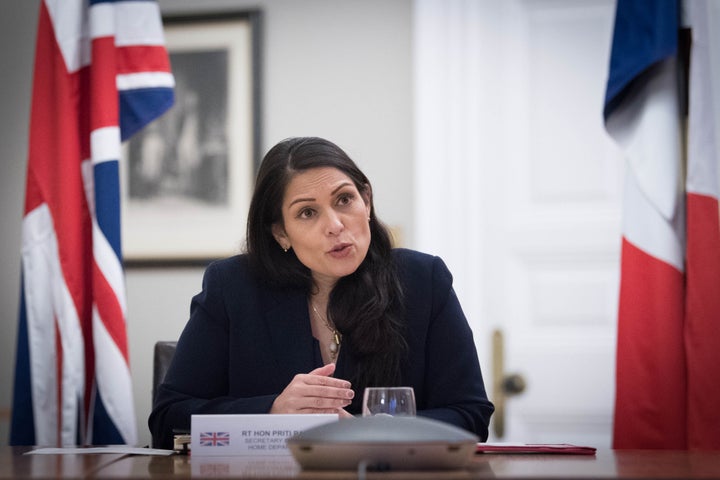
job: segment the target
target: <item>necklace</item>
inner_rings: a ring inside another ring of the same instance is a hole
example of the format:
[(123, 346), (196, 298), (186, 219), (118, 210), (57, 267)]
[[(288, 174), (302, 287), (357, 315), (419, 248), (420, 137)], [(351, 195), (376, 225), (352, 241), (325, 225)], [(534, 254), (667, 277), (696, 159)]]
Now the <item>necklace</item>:
[(311, 307), (316, 316), (320, 319), (332, 334), (332, 342), (328, 346), (331, 357), (334, 361), (337, 356), (342, 339), (342, 336), (340, 332), (330, 324), (328, 320), (320, 314), (312, 301), (310, 303)]

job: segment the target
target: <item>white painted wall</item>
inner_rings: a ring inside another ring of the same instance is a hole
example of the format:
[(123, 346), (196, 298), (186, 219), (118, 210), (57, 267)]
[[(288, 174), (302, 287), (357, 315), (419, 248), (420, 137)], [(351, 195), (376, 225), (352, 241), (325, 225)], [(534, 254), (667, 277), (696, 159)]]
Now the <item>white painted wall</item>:
[[(263, 151), (287, 136), (320, 135), (336, 141), (354, 157), (373, 181), (378, 212), (389, 223), (400, 228), (405, 244), (443, 255), (455, 274), (456, 288), (474, 327), (488, 387), (490, 379), (487, 331), (496, 319), (486, 287), (507, 269), (485, 269), (496, 250), (489, 248), (496, 227), (514, 216), (496, 212), (492, 218), (478, 213), (478, 198), (488, 198), (495, 179), (485, 163), (472, 163), (474, 157), (493, 162), (530, 158), (505, 152), (528, 148), (522, 137), (501, 134), (499, 121), (509, 114), (500, 95), (507, 87), (489, 64), (500, 63), (500, 53), (508, 49), (509, 59), (523, 56), (532, 43), (512, 35), (513, 42), (499, 43), (504, 33), (496, 30), (503, 9), (573, 7), (570, 1), (441, 0), (203, 0), (159, 0), (164, 13), (223, 11), (259, 7), (264, 10)], [(2, 221), (0, 239), (0, 412), (9, 409), (13, 378), (19, 275), (20, 226), (23, 201), (34, 34), (39, 0), (0, 0), (0, 106), (0, 213)], [(152, 345), (159, 339), (176, 339), (187, 318), (190, 297), (199, 290), (202, 268), (127, 270), (130, 351), (140, 442), (149, 442), (146, 420), (150, 407)], [(0, 417), (0, 444), (7, 442), (7, 425)], [(518, 178), (530, 177), (531, 169), (519, 161)], [(592, 4), (609, 9), (613, 0), (596, 0)], [(427, 78), (413, 68), (432, 65)], [(537, 248), (536, 236), (522, 236)], [(527, 17), (508, 15), (511, 24)], [(608, 315), (606, 331), (611, 333), (613, 319)], [(418, 60), (435, 58), (439, 61), (429, 64)], [(516, 109), (523, 98), (512, 97)], [(526, 76), (507, 76), (511, 79), (526, 80)], [(543, 189), (553, 182), (539, 181)], [(475, 197), (474, 182), (481, 190)], [(577, 64), (560, 59), (566, 66)], [(480, 215), (468, 223), (469, 215)]]
[(31, 85), (38, 0), (0, 2), (0, 80), (0, 178), (0, 286), (0, 446), (8, 443), (8, 420), (14, 371), (20, 262), (20, 236), (24, 197), (24, 188)]
[[(303, 135), (322, 135), (338, 143), (359, 163), (373, 183), (378, 214), (391, 225), (399, 227), (407, 245), (412, 243), (412, 145), (411, 0), (352, 0), (204, 0), (169, 0), (159, 2), (164, 13), (199, 13), (260, 7), (264, 12), (263, 62), (263, 152), (285, 137)], [(0, 2), (0, 63), (3, 72), (0, 78), (0, 213), (2, 221), (0, 232), (0, 410), (7, 416), (11, 403), (17, 321), (21, 221), (23, 204), (31, 85), (38, 0), (9, 0)], [(200, 288), (202, 268), (128, 269), (127, 276), (129, 345), (140, 443), (150, 442), (146, 421), (150, 408), (153, 344), (160, 339), (176, 339), (187, 319), (190, 299)], [(7, 444), (8, 430), (6, 417), (0, 417), (0, 444)]]

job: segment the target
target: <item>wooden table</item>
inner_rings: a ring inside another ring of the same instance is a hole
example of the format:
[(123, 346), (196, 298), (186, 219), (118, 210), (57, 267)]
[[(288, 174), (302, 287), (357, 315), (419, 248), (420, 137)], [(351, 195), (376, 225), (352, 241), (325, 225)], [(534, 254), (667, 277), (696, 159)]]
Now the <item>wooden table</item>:
[[(599, 450), (595, 456), (552, 454), (476, 454), (467, 469), (458, 471), (432, 472), (368, 472), (368, 479), (471, 479), (494, 478), (517, 479), (613, 479), (692, 479), (709, 478), (720, 479), (720, 452), (648, 451), (625, 451)], [(142, 479), (206, 478), (249, 478), (350, 479), (357, 478), (356, 472), (325, 472), (301, 470), (292, 458), (261, 457), (253, 458), (231, 457), (191, 457), (175, 455), (167, 457), (147, 456), (125, 456), (117, 454), (68, 455), (22, 455), (30, 449), (18, 447), (0, 447), (0, 479), (77, 478), (84, 477)]]

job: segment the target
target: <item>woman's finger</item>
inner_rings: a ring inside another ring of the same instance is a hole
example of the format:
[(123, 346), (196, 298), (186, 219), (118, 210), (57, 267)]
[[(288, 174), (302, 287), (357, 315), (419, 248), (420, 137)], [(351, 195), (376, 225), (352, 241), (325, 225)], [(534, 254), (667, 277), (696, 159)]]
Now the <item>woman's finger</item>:
[(335, 368), (334, 364), (329, 364), (312, 371), (308, 374), (297, 374), (290, 383), (276, 399), (271, 408), (271, 413), (306, 413), (317, 410), (331, 410), (335, 411), (339, 408), (343, 408), (349, 405), (354, 395), (350, 382), (324, 375), (334, 373)]
[(324, 376), (328, 377), (332, 375), (336, 369), (336, 365), (334, 363), (330, 363), (323, 366), (313, 370), (308, 374), (313, 375)]

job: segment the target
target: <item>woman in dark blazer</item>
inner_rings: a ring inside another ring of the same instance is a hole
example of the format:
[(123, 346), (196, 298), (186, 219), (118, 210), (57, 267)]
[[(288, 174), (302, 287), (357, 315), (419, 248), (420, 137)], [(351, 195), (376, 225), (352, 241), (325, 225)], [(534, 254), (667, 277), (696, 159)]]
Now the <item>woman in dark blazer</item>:
[(486, 439), (493, 407), (486, 395), (472, 334), (452, 286), (452, 276), (440, 258), (405, 249), (393, 249), (388, 229), (375, 217), (370, 182), (345, 153), (331, 142), (317, 138), (295, 138), (281, 142), (268, 152), (260, 167), (248, 217), (247, 253), (212, 263), (205, 273), (202, 291), (192, 299), (190, 319), (179, 339), (174, 359), (158, 391), (149, 422), (155, 447), (172, 448), (173, 430), (189, 430), (191, 414), (274, 413), (337, 413), (342, 417), (360, 413), (362, 392), (366, 386), (413, 386), (419, 415), (451, 423)]

